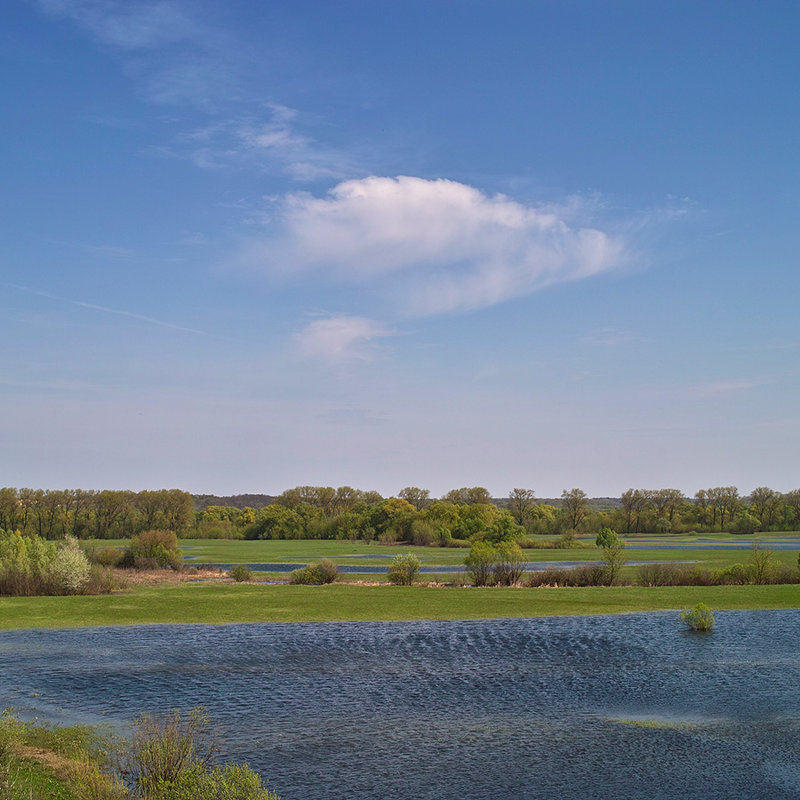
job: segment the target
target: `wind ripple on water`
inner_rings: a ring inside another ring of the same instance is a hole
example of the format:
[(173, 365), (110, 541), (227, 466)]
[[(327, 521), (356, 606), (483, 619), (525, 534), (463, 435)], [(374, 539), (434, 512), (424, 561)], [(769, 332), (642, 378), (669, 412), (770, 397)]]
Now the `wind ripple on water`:
[(596, 617), (447, 622), (139, 627), (62, 631), (19, 631), (0, 634), (0, 676), (4, 703), (59, 721), (127, 721), (140, 712), (206, 705), (225, 736), (227, 756), (243, 760), (260, 770), (285, 800), (376, 798), (549, 798), (565, 792), (582, 797), (668, 798), (692, 797), (758, 800), (800, 797), (794, 756), (800, 743), (800, 658), (795, 647), (800, 626), (799, 612), (720, 612), (714, 634), (700, 637), (683, 631), (672, 613)]

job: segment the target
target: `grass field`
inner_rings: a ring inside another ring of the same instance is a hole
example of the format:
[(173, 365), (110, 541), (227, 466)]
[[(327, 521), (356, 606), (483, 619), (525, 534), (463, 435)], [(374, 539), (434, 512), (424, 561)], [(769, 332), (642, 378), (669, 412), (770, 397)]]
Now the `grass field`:
[[(468, 551), (462, 548), (419, 547), (333, 540), (267, 540), (263, 541), (182, 539), (180, 543), (188, 563), (299, 563), (328, 558), (341, 565), (386, 565), (393, 555), (414, 553), (424, 566), (453, 566), (462, 564)], [(736, 562), (745, 563), (749, 555), (748, 550), (696, 549), (662, 549), (678, 545), (719, 544), (749, 545), (754, 541), (762, 542), (764, 546), (798, 538), (797, 532), (763, 534), (758, 537), (725, 534), (639, 535), (623, 538), (628, 545), (652, 546), (652, 549), (631, 549), (626, 553), (629, 561), (696, 561), (712, 568), (723, 567)], [(600, 558), (592, 537), (581, 537), (580, 543), (585, 546), (566, 549), (528, 549), (524, 550), (527, 560), (534, 562), (573, 561), (595, 561)], [(779, 563), (797, 564), (798, 551), (774, 550), (774, 557)], [(92, 540), (87, 545), (99, 547), (124, 547), (128, 540)]]
[(171, 623), (298, 622), (437, 619), (462, 619), (617, 613), (685, 608), (702, 601), (714, 609), (741, 609), (800, 608), (800, 585), (748, 586), (674, 587), (503, 588), (404, 587), (337, 584), (322, 586), (261, 585), (220, 583), (185, 583), (138, 588), (121, 594), (98, 596), (0, 598), (0, 629), (43, 628)]

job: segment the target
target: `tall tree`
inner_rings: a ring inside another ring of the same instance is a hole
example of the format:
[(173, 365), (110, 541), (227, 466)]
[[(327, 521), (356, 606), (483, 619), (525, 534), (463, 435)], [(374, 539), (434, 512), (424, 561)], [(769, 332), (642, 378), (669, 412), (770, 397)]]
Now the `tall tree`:
[(677, 489), (661, 489), (650, 492), (650, 498), (653, 505), (659, 518), (667, 519), (672, 527), (675, 515), (678, 510), (685, 501), (685, 497), (681, 491)]
[(626, 528), (626, 534), (631, 532), (632, 529), (638, 533), (641, 529), (641, 516), (648, 506), (650, 501), (650, 493), (644, 490), (630, 488), (621, 495), (622, 509), (625, 520)]
[(416, 487), (405, 487), (398, 493), (398, 497), (404, 499), (413, 505), (417, 511), (420, 511), (430, 504), (430, 491), (427, 489), (423, 489)]
[(759, 519), (759, 526), (761, 530), (768, 530), (779, 517), (783, 499), (781, 494), (767, 487), (758, 487), (750, 494), (750, 512)]
[(563, 491), (561, 497), (561, 508), (570, 530), (577, 530), (582, 522), (586, 517), (589, 510), (588, 497), (584, 491), (577, 488)]
[(531, 518), (536, 501), (534, 491), (529, 489), (519, 488), (513, 488), (509, 494), (508, 508), (516, 523), (524, 527)]
[(788, 492), (783, 495), (783, 502), (788, 523), (795, 526), (795, 529), (800, 526), (800, 489), (796, 489)]
[(16, 488), (6, 487), (0, 489), (0, 529), (11, 532), (22, 528), (21, 522), (22, 518), (22, 510), (18, 492)]
[(466, 505), (485, 504), (491, 504), (492, 500), (490, 493), (483, 487), (463, 487), (459, 489), (450, 490), (442, 499), (449, 502)]

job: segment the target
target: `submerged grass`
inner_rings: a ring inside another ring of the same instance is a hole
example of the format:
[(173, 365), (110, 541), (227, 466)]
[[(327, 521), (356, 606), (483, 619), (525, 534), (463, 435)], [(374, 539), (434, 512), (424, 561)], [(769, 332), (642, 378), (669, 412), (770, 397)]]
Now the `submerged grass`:
[(300, 622), (344, 621), (384, 621), (426, 619), (469, 619), (604, 614), (679, 609), (703, 602), (717, 610), (800, 608), (800, 585), (636, 587), (483, 588), (331, 584), (326, 586), (267, 585), (212, 583), (208, 584), (175, 584), (139, 587), (125, 593), (106, 596), (0, 598), (0, 629), (44, 628), (175, 623)]

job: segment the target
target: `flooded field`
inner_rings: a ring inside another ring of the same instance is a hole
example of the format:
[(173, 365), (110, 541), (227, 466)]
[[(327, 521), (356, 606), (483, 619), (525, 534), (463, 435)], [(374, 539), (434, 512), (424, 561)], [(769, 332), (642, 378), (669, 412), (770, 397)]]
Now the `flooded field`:
[(800, 694), (800, 612), (794, 611), (717, 612), (717, 626), (710, 636), (684, 631), (672, 612), (610, 616), (453, 622), (193, 625), (46, 631), (16, 631), (0, 633), (0, 704), (55, 722), (107, 722), (121, 727), (139, 712), (206, 705), (225, 739), (225, 757), (250, 763), (285, 800), (464, 798), (468, 800), (573, 797), (590, 798), (799, 798)]

